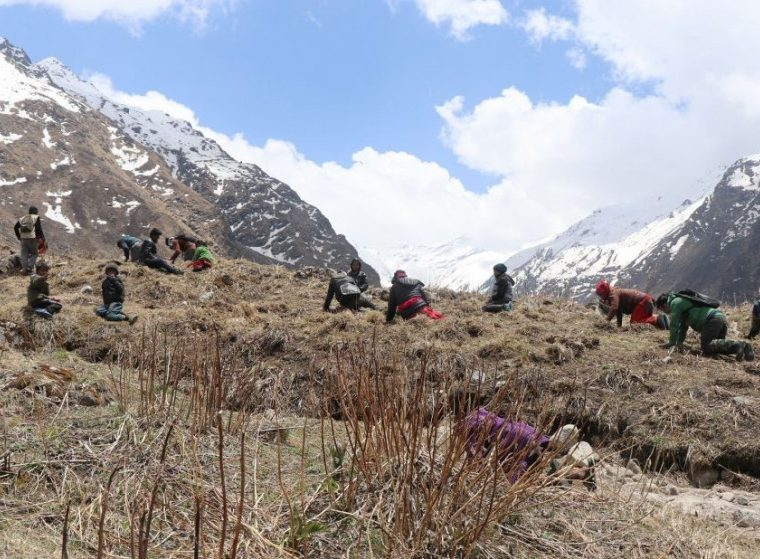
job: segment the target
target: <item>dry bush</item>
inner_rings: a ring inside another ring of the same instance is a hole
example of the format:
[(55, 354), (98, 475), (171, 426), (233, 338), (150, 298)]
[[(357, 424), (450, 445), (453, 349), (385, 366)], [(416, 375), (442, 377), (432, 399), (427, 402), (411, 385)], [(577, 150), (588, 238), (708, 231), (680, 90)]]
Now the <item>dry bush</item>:
[[(512, 450), (505, 461), (494, 451), (482, 460), (465, 460), (467, 435), (456, 420), (451, 394), (478, 394), (483, 387), (469, 384), (474, 375), (465, 375), (464, 387), (454, 373), (431, 375), (427, 354), (410, 369), (395, 361), (389, 371), (379, 366), (374, 348), (355, 345), (346, 350), (336, 351), (323, 398), (324, 410), (341, 421), (330, 420), (324, 439), (325, 465), (332, 464), (330, 475), (336, 486), (334, 505), (361, 521), (369, 535), (366, 545), (369, 552), (389, 557), (470, 557), (481, 547), (491, 528), (539, 494), (553, 480), (543, 472), (551, 456), (550, 452), (541, 453), (536, 463), (523, 474), (519, 464), (533, 449)], [(503, 386), (492, 402), (505, 416), (515, 418), (521, 415), (521, 397), (506, 403), (504, 395), (518, 392), (515, 385)], [(337, 445), (338, 433), (347, 440), (345, 448)]]

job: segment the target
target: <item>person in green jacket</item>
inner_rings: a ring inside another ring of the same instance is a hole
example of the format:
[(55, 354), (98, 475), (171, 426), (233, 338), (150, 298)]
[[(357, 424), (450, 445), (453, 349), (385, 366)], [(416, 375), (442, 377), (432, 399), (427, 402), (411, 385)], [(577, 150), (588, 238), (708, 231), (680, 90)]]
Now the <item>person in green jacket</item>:
[(656, 305), (659, 310), (668, 314), (670, 318), (670, 338), (665, 347), (675, 347), (677, 351), (683, 351), (683, 346), (689, 327), (700, 333), (700, 343), (702, 351), (706, 355), (724, 354), (735, 355), (738, 361), (746, 360), (751, 362), (755, 358), (753, 349), (750, 343), (726, 339), (728, 327), (725, 315), (718, 309), (708, 306), (700, 305), (690, 299), (674, 293), (660, 295), (657, 300)]
[(192, 262), (189, 266), (193, 272), (199, 272), (211, 268), (214, 260), (214, 258), (209, 248), (204, 244), (198, 244), (194, 252)]

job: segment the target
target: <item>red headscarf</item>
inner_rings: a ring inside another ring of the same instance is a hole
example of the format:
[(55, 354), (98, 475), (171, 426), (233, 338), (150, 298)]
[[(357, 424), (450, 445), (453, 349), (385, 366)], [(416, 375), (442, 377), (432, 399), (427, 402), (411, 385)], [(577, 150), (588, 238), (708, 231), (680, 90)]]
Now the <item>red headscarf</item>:
[(608, 283), (605, 279), (602, 279), (596, 284), (595, 291), (597, 295), (604, 299), (608, 298), (610, 293), (610, 287)]

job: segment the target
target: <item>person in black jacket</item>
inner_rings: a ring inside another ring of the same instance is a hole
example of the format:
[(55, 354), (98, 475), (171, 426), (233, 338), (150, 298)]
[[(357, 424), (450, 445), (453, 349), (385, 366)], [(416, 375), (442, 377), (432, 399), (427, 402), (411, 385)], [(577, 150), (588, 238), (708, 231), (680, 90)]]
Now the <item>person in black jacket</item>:
[(14, 233), (20, 243), (20, 255), (22, 270), (22, 274), (29, 275), (35, 270), (35, 265), (39, 252), (40, 246), (45, 244), (45, 239), (38, 210), (35, 206), (30, 206), (27, 214), (18, 219), (14, 227)]
[(167, 273), (176, 274), (183, 274), (183, 271), (174, 267), (165, 260), (157, 255), (157, 244), (162, 234), (159, 229), (153, 228), (149, 234), (150, 239), (144, 240), (142, 242), (140, 254), (140, 262), (150, 268), (160, 270)]
[(376, 309), (375, 305), (365, 296), (361, 293), (361, 289), (354, 278), (344, 272), (340, 272), (332, 276), (330, 281), (326, 298), (323, 307), (323, 311), (329, 311), (332, 300), (336, 298), (338, 302), (342, 307), (353, 310), (358, 310), (364, 308)]
[(392, 322), (397, 312), (405, 319), (409, 319), (420, 313), (422, 313), (435, 320), (444, 318), (444, 315), (434, 310), (430, 306), (429, 298), (424, 289), (424, 284), (419, 280), (408, 277), (405, 271), (401, 270), (397, 270), (394, 274), (392, 281), (392, 285), (390, 289), (386, 317), (387, 322)]
[(363, 294), (367, 290), (369, 285), (366, 273), (361, 270), (362, 266), (362, 262), (358, 258), (354, 258), (350, 264), (350, 270), (347, 275), (352, 278)]
[(485, 306), (481, 307), (483, 312), (496, 313), (511, 310), (512, 306), (514, 279), (507, 274), (507, 268), (505, 264), (499, 263), (494, 266), (493, 270), (495, 279), (490, 291), (489, 298)]
[(106, 276), (101, 285), (102, 291), (103, 305), (95, 309), (96, 314), (108, 321), (129, 321), (131, 325), (136, 322), (138, 316), (128, 317), (123, 311), (123, 305), (125, 298), (125, 290), (122, 280), (118, 277), (119, 273), (118, 267), (114, 264), (109, 264), (104, 269)]

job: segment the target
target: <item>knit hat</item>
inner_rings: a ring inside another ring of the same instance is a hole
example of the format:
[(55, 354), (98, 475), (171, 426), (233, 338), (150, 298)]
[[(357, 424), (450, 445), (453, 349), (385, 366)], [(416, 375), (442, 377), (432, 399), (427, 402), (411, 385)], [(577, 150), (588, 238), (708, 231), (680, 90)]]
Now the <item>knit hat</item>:
[(398, 269), (400, 270), (396, 270), (393, 276), (393, 280), (404, 278), (408, 277), (407, 276), (406, 272), (404, 270)]
[(610, 287), (608, 283), (605, 279), (601, 279), (596, 285), (595, 290), (596, 294), (602, 298), (607, 298), (610, 293)]
[(502, 263), (497, 263), (493, 268), (493, 270), (499, 274), (502, 274), (507, 272), (507, 267), (506, 265)]

